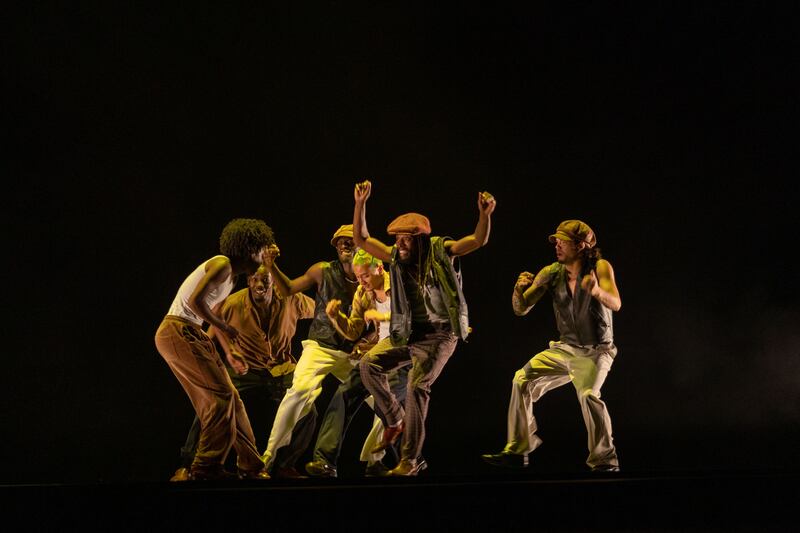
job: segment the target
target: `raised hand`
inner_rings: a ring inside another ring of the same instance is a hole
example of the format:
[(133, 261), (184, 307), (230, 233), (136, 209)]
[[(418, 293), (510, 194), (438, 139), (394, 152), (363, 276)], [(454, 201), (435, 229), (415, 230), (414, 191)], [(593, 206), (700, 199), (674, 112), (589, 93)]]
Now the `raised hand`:
[(354, 198), (357, 203), (361, 203), (366, 202), (370, 195), (371, 191), (371, 183), (368, 179), (364, 181), (356, 184), (354, 191)]
[(268, 268), (271, 268), (276, 258), (280, 256), (280, 252), (279, 247), (275, 244), (271, 244), (268, 248), (263, 258), (263, 265)]
[(490, 215), (494, 210), (496, 206), (496, 201), (494, 197), (488, 191), (478, 192), (478, 209), (481, 214)]

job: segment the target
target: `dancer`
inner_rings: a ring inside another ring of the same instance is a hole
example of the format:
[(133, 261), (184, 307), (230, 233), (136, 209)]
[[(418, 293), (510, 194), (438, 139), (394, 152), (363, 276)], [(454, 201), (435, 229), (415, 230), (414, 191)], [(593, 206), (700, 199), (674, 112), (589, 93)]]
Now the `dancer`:
[[(343, 337), (353, 341), (359, 341), (354, 348), (352, 357), (357, 360), (380, 340), (387, 337), (389, 333), (390, 301), (389, 297), (390, 277), (383, 267), (383, 263), (360, 248), (353, 258), (353, 270), (360, 284), (354, 296), (349, 317), (341, 312), (341, 301), (332, 299), (328, 304), (326, 311), (334, 326)], [(349, 376), (338, 388), (328, 404), (313, 452), (313, 460), (304, 467), (310, 475), (317, 477), (337, 477), (337, 464), (343, 439), (352, 419), (366, 399), (372, 407), (372, 400), (361, 379), (359, 368), (354, 367)], [(382, 435), (383, 428), (380, 418), (376, 415), (372, 429), (365, 442), (360, 459), (367, 464), (365, 470), (367, 476), (383, 476), (389, 471), (382, 461), (385, 451), (372, 452)], [(390, 380), (394, 394), (404, 400), (407, 374), (407, 368), (391, 373)], [(394, 449), (390, 447), (395, 463), (397, 459)]]
[(234, 219), (225, 226), (220, 237), (220, 254), (201, 263), (183, 282), (155, 336), (156, 347), (186, 392), (200, 420), (200, 436), (196, 453), (189, 472), (190, 479), (197, 480), (227, 479), (235, 476), (224, 470), (224, 463), (231, 448), (236, 450), (238, 477), (244, 479), (270, 479), (262, 460), (257, 451), (251, 426), (242, 402), (211, 340), (202, 328), (204, 322), (215, 328), (229, 342), (235, 342), (239, 335), (239, 330), (211, 311), (230, 294), (237, 274), (253, 274), (261, 264), (269, 264), (272, 260), (267, 248), (274, 243), (272, 230), (260, 219)]
[(611, 421), (605, 404), (601, 399), (601, 389), (617, 352), (613, 339), (612, 312), (621, 309), (621, 300), (611, 264), (600, 256), (596, 235), (587, 224), (579, 220), (565, 220), (548, 239), (555, 244), (556, 262), (541, 269), (535, 277), (529, 272), (522, 272), (514, 288), (512, 299), (513, 311), (519, 316), (526, 315), (547, 291), (551, 294), (560, 337), (559, 341), (551, 341), (548, 349), (537, 354), (514, 375), (508, 413), (508, 438), (506, 446), (500, 453), (482, 455), (483, 459), (492, 465), (510, 467), (527, 467), (528, 455), (543, 442), (536, 434), (537, 426), (532, 407), (546, 392), (571, 381), (576, 390), (588, 436), (589, 455), (586, 462), (593, 472), (619, 472), (617, 452), (613, 442)]
[(290, 443), (292, 433), (298, 421), (309, 414), (314, 407), (314, 402), (321, 392), (322, 381), (330, 372), (341, 381), (346, 380), (355, 363), (349, 356), (354, 343), (338, 333), (326, 313), (327, 304), (334, 299), (347, 303), (347, 313), (358, 283), (352, 268), (354, 245), (352, 234), (352, 225), (342, 225), (334, 234), (330, 242), (336, 248), (338, 257), (335, 261), (314, 263), (302, 276), (291, 280), (273, 262), (270, 266), (276, 286), (283, 295), (287, 296), (312, 288), (316, 289), (314, 317), (309, 330), (309, 339), (302, 341), (303, 351), (295, 369), (291, 388), (287, 390), (278, 408), (264, 456), (266, 467), (271, 470), (278, 450)]
[[(299, 320), (313, 318), (314, 300), (300, 292), (285, 298), (273, 289), (272, 276), (263, 264), (254, 274), (248, 277), (248, 287), (228, 296), (219, 310), (218, 315), (238, 330), (239, 335), (234, 345), (229, 344), (224, 336), (215, 334), (217, 328), (211, 328), (209, 333), (222, 347), (228, 364), (227, 369), (234, 386), (240, 394), (253, 424), (259, 424), (256, 416), (263, 408), (265, 403), (277, 407), (291, 383), (296, 361), (291, 353), (292, 341)], [(305, 477), (296, 470), (295, 463), (309, 446), (315, 428), (316, 410), (312, 409), (308, 416), (304, 417), (294, 429), (291, 444), (281, 449), (276, 462), (276, 478), (300, 478)], [(182, 481), (188, 479), (189, 468), (195, 456), (200, 429), (199, 419), (196, 415), (181, 452), (181, 466), (172, 477), (170, 481)], [(267, 417), (271, 423), (275, 414), (274, 410)]]
[[(460, 283), (460, 273), (455, 270), (453, 260), (485, 245), (489, 238), (491, 215), (496, 205), (495, 199), (487, 192), (478, 192), (477, 203), (479, 218), (474, 233), (459, 240), (432, 236), (428, 218), (416, 213), (408, 213), (397, 218), (387, 227), (387, 234), (395, 236), (395, 244), (391, 247), (370, 236), (366, 222), (366, 202), (371, 193), (371, 182), (365, 181), (355, 186), (354, 238), (357, 245), (380, 260), (390, 262), (391, 304), (390, 336), (380, 342), (363, 357), (360, 363), (361, 377), (368, 391), (373, 395), (377, 411), (384, 419), (385, 428), (381, 444), (373, 450), (377, 452), (391, 444), (402, 434), (401, 461), (388, 474), (395, 476), (413, 476), (428, 466), (422, 458), (426, 419), (431, 387), (455, 350), (458, 339), (466, 339), (469, 332), (467, 307)], [(410, 365), (405, 405), (401, 405), (389, 387), (387, 376), (393, 370)]]

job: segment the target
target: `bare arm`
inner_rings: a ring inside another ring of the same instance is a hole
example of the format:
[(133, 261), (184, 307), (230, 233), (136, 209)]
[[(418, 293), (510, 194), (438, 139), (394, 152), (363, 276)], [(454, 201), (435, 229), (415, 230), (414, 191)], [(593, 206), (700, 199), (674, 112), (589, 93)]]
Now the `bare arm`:
[(541, 269), (535, 277), (529, 272), (522, 272), (519, 276), (512, 295), (512, 307), (516, 316), (521, 316), (526, 315), (541, 298), (544, 294), (548, 283), (551, 277), (550, 266)]
[(493, 196), (489, 192), (478, 192), (478, 199), (479, 219), (474, 233), (455, 241), (447, 241), (443, 244), (451, 256), (461, 256), (471, 252), (483, 246), (488, 242), (491, 226), (491, 215), (496, 206), (496, 202)]
[(205, 273), (188, 300), (188, 304), (192, 311), (211, 326), (215, 327), (222, 332), (228, 335), (231, 339), (235, 339), (238, 335), (238, 331), (223, 320), (210, 309), (206, 300), (208, 294), (219, 286), (231, 277), (232, 271), (230, 261), (227, 257), (221, 256), (209, 260), (207, 264)]
[[(227, 335), (212, 325), (208, 331), (210, 338), (216, 338), (222, 348), (228, 363), (234, 370), (237, 374), (242, 375), (247, 374), (249, 367), (243, 355), (238, 352), (235, 347), (235, 343), (231, 342)], [(214, 313), (227, 320), (229, 316), (226, 312), (227, 309), (224, 302), (214, 309)]]
[(366, 202), (371, 192), (371, 183), (369, 180), (356, 184), (354, 192), (354, 196), (355, 202), (353, 224), (354, 241), (357, 246), (363, 249), (371, 255), (383, 261), (387, 262), (391, 262), (391, 247), (377, 239), (370, 237), (367, 227), (366, 220)]
[(281, 271), (273, 261), (270, 269), (275, 285), (284, 297), (313, 288), (318, 287), (322, 281), (322, 262), (316, 263), (310, 267), (304, 274), (292, 280)]
[(603, 305), (613, 311), (619, 311), (621, 307), (621, 298), (615, 280), (613, 269), (611, 265), (608, 261), (602, 259), (597, 262), (596, 269), (582, 279), (582, 287), (586, 290)]

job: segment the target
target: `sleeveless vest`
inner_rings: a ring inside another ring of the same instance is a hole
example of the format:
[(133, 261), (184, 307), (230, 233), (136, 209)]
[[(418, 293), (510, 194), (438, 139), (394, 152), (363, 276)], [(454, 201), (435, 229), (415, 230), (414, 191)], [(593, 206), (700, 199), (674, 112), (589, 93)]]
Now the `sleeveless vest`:
[(332, 299), (338, 299), (342, 301), (341, 311), (349, 316), (352, 306), (352, 300), (358, 284), (347, 280), (340, 260), (329, 261), (322, 264), (322, 282), (316, 292), (314, 317), (309, 330), (309, 339), (313, 340), (327, 348), (348, 352), (352, 351), (353, 343), (341, 337), (331, 323), (325, 311), (328, 302)]
[[(604, 306), (587, 292), (581, 288), (580, 279), (576, 282), (574, 295), (570, 294), (567, 281), (567, 271), (565, 267), (557, 262), (550, 266), (555, 272), (548, 288), (552, 297), (552, 303), (560, 336), (560, 341), (571, 345), (591, 345), (613, 343), (612, 311)], [(588, 274), (588, 271), (581, 274)]]

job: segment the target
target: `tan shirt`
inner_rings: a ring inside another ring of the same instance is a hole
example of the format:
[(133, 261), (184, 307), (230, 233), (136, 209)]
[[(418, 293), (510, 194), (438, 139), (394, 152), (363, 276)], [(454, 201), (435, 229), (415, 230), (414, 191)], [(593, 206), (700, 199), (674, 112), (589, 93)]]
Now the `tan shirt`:
[(269, 369), (275, 376), (293, 371), (296, 361), (291, 353), (292, 339), (295, 333), (298, 319), (313, 319), (314, 309), (314, 300), (302, 293), (297, 293), (285, 298), (281, 297), (278, 291), (273, 291), (273, 296), (269, 306), (270, 312), (269, 324), (262, 324), (261, 318), (249, 295), (249, 289), (245, 288), (229, 296), (222, 305), (219, 311), (220, 317), (239, 331), (239, 336), (233, 348), (244, 356), (251, 369)]

